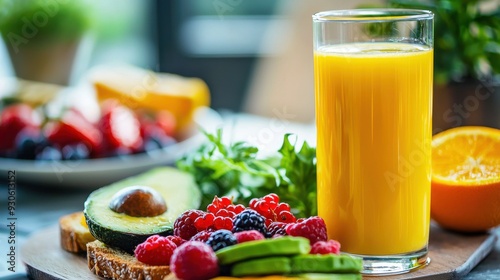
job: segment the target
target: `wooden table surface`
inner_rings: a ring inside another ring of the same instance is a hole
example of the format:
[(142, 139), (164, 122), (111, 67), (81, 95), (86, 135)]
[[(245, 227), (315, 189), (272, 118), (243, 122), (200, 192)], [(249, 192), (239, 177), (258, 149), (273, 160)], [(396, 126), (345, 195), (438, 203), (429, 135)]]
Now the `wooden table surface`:
[[(17, 217), (16, 240), (17, 248), (20, 248), (29, 234), (50, 226), (56, 224), (60, 216), (76, 211), (82, 210), (84, 200), (88, 195), (88, 191), (78, 191), (66, 192), (46, 190), (40, 190), (32, 188), (27, 188), (19, 186), (17, 196)], [(463, 279), (500, 279), (500, 241), (497, 241), (495, 249), (476, 267)], [(14, 274), (7, 270), (6, 261), (0, 261), (0, 279), (24, 280), (28, 279), (25, 275), (21, 261), (17, 260), (16, 267), (18, 273)], [(5, 224), (5, 215), (2, 214), (2, 225), (0, 229), (0, 256), (5, 259), (7, 252), (5, 252), (7, 239), (9, 233)], [(6, 205), (6, 196), (0, 195), (0, 205)], [(5, 184), (0, 184), (0, 193), (6, 193), (7, 189)], [(494, 232), (500, 237), (500, 228)], [(3, 209), (1, 213), (5, 213)]]

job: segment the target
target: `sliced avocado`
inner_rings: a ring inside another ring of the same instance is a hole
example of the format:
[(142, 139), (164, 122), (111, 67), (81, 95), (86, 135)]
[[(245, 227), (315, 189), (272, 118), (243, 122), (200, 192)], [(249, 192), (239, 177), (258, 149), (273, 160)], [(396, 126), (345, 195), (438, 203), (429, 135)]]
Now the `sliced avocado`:
[(297, 275), (300, 279), (309, 280), (362, 280), (362, 275), (359, 273), (341, 274), (311, 273), (306, 273), (308, 274), (303, 274)]
[(348, 255), (341, 255), (329, 254), (323, 255), (311, 254), (302, 255), (296, 256), (291, 258), (293, 271), (294, 274), (301, 273), (358, 273), (362, 270), (363, 266), (361, 258), (355, 257)]
[[(172, 235), (173, 225), (177, 217), (189, 209), (198, 209), (201, 199), (201, 194), (192, 176), (188, 173), (169, 167), (162, 167), (153, 169), (139, 175), (122, 180), (96, 190), (89, 195), (84, 205), (84, 213), (90, 233), (97, 239), (109, 246), (119, 248), (132, 254), (137, 245), (145, 241), (149, 236), (157, 234), (162, 235)], [(160, 215), (149, 217), (136, 217), (116, 212), (110, 208), (110, 203), (116, 193), (131, 186), (142, 186), (152, 188), (163, 197), (167, 210)]]
[(246, 242), (226, 247), (216, 252), (216, 255), (220, 264), (224, 265), (233, 264), (241, 261), (258, 258), (278, 256), (287, 256), (304, 254), (308, 254), (310, 250), (310, 243), (308, 239), (301, 237), (285, 236), (280, 238), (270, 239), (266, 239)]
[(287, 274), (291, 272), (291, 260), (287, 257), (270, 257), (264, 258), (253, 259), (237, 263), (233, 266), (231, 271), (231, 275), (235, 277), (256, 276), (262, 275)]

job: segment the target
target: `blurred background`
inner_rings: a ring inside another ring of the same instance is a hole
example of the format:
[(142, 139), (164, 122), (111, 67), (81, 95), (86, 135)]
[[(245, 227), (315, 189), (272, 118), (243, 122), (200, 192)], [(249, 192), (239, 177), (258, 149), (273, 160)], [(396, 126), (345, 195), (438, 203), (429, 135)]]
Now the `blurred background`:
[(0, 21), (3, 40), (0, 50), (0, 77), (17, 76), (24, 79), (67, 85), (75, 85), (84, 82), (88, 70), (98, 65), (124, 63), (158, 72), (173, 73), (188, 77), (197, 77), (205, 81), (210, 90), (212, 109), (246, 112), (269, 117), (288, 118), (297, 122), (313, 123), (314, 117), (311, 14), (321, 10), (363, 7), (388, 6), (431, 9), (436, 12), (435, 93), (434, 127), (436, 131), (467, 124), (478, 124), (500, 127), (500, 106), (498, 74), (500, 70), (500, 1), (456, 0), (364, 1), (236, 0), (125, 0), (119, 1), (77, 0), (2, 0)]

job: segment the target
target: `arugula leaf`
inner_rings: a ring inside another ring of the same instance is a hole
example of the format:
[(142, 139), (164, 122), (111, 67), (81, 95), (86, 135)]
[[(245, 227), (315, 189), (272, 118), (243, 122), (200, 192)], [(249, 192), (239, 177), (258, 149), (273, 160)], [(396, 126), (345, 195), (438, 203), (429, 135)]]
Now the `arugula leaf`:
[(292, 207), (298, 209), (299, 212), (304, 213), (308, 216), (316, 215), (317, 202), (316, 189), (316, 149), (310, 146), (305, 141), (297, 154), (295, 144), (291, 144), (289, 138), (290, 134), (286, 134), (284, 138), (283, 144), (279, 151), (282, 155), (281, 166), (284, 170), (286, 179), (288, 184), (284, 185), (278, 193), (285, 201), (289, 202)]
[(220, 129), (214, 134), (204, 133), (209, 141), (193, 153), (186, 155), (177, 162), (177, 168), (193, 174), (203, 194), (201, 209), (205, 208), (212, 200), (214, 196), (232, 196), (234, 202), (248, 205), (251, 198), (260, 197), (272, 192), (278, 194), (282, 200), (290, 204), (292, 211), (298, 217), (305, 217), (316, 215), (316, 150), (305, 142), (297, 152), (296, 145), (290, 142), (290, 134), (285, 134), (282, 146), (275, 155), (264, 158), (258, 158), (258, 148), (250, 145), (245, 142), (236, 142), (225, 146), (222, 140), (222, 130)]

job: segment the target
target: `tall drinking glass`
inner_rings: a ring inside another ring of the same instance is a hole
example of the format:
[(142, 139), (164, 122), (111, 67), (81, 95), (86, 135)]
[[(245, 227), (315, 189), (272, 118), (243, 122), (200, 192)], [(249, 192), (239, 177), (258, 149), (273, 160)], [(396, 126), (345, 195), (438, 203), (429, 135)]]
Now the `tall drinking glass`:
[(430, 216), (431, 141), (433, 70), (433, 14), (429, 11), (394, 9), (326, 11), (313, 15), (314, 59), (317, 137), (318, 212), (327, 224), (329, 238), (340, 240), (342, 252), (363, 257), (364, 274), (392, 274), (403, 273), (425, 265), (430, 261), (427, 256)]

